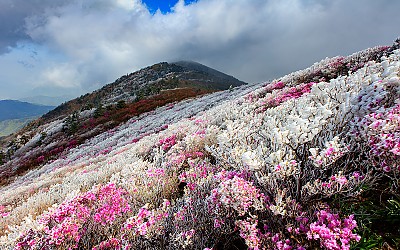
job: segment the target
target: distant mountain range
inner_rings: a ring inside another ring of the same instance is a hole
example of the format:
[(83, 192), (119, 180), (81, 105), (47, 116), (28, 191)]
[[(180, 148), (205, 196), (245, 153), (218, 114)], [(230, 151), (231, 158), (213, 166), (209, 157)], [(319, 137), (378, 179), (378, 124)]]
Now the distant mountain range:
[(5, 136), (15, 132), (19, 130), (29, 122), (35, 119), (54, 108), (54, 106), (48, 106), (40, 105), (14, 100), (0, 100), (0, 136)]
[(55, 107), (53, 106), (47, 106), (34, 104), (26, 102), (23, 102), (15, 100), (0, 100), (0, 121), (5, 121), (5, 120), (25, 118), (34, 117), (41, 115), (53, 109)]

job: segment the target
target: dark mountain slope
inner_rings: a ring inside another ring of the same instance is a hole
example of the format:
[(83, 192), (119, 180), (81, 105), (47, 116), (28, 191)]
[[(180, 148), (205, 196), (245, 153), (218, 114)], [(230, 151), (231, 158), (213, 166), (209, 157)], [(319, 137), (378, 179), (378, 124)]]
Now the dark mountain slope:
[(53, 109), (55, 107), (51, 106), (45, 106), (28, 103), (15, 100), (0, 100), (0, 121), (5, 121), (5, 120), (25, 118), (38, 116), (43, 114)]
[(193, 70), (195, 72), (204, 72), (213, 77), (214, 81), (218, 81), (219, 84), (214, 87), (218, 88), (221, 88), (226, 89), (233, 85), (233, 87), (244, 84), (240, 81), (232, 76), (226, 74), (211, 68), (199, 63), (192, 61), (179, 61), (172, 64), (174, 64), (190, 70)]

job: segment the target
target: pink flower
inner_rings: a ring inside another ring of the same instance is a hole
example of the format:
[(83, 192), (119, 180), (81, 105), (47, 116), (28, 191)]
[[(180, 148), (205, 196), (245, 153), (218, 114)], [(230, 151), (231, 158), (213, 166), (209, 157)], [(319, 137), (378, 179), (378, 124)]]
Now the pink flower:
[(347, 178), (344, 176), (342, 176), (338, 178), (337, 181), (340, 185), (343, 185), (347, 183)]
[(353, 175), (353, 177), (357, 180), (361, 179), (362, 177), (359, 172), (354, 172)]
[(331, 147), (329, 148), (325, 151), (325, 156), (329, 157), (335, 150), (335, 149)]
[(9, 216), (11, 213), (10, 212), (6, 212), (4, 213), (0, 213), (0, 216), (4, 218)]
[(399, 144), (395, 144), (397, 145), (391, 149), (390, 152), (391, 152), (396, 155), (400, 156), (400, 143), (397, 143)]
[(214, 228), (217, 228), (222, 227), (220, 226), (224, 223), (223, 220), (218, 219), (214, 219)]
[(388, 173), (389, 172), (391, 172), (391, 167), (387, 166), (385, 166), (384, 165), (383, 170)]
[(164, 151), (166, 151), (172, 147), (172, 146), (176, 144), (176, 136), (174, 135), (171, 136), (164, 139), (159, 140), (159, 143)]
[(310, 224), (309, 229), (307, 233), (307, 238), (310, 240), (319, 240), (322, 247), (329, 249), (340, 250), (348, 250), (350, 247), (350, 242), (353, 240), (358, 241), (360, 240), (360, 236), (356, 234), (352, 233), (352, 230), (357, 227), (356, 221), (354, 220), (354, 216), (352, 215), (342, 221), (338, 218), (340, 217), (336, 214), (331, 214), (329, 211), (322, 210), (317, 213), (318, 221)]
[(36, 241), (34, 240), (30, 240), (29, 242), (28, 240), (28, 244), (30, 247), (34, 247), (36, 245)]

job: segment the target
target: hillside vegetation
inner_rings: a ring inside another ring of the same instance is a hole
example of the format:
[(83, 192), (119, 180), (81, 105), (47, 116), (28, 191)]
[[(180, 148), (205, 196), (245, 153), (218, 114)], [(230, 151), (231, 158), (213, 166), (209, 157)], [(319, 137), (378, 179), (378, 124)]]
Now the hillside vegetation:
[(172, 107), (176, 102), (191, 98), (245, 84), (233, 77), (195, 62), (182, 62), (183, 66), (163, 62), (153, 65), (122, 77), (98, 90), (62, 104), (38, 119), (31, 122), (17, 133), (4, 138), (0, 138), (0, 164), (4, 164), (0, 168), (0, 185), (8, 183), (13, 179), (29, 170), (61, 157), (91, 138), (116, 127), (132, 118), (139, 119), (142, 114), (168, 104)]
[[(346, 57), (328, 58), (305, 69), (266, 83), (244, 85), (236, 88), (174, 103), (141, 113), (60, 153), (54, 152), (57, 157), (42, 154), (36, 159), (35, 168), (16, 177), (13, 165), (2, 165), (2, 174), (10, 178), (0, 189), (0, 245), (2, 249), (261, 249), (400, 249), (400, 193), (399, 189), (400, 159), (400, 46), (398, 39), (393, 46), (371, 48)], [(73, 119), (86, 115), (84, 111), (60, 120), (53, 118), (17, 150), (25, 151), (63, 128), (75, 130)], [(136, 110), (161, 98), (144, 99), (143, 105), (135, 106)], [(113, 116), (115, 110), (132, 111), (122, 104), (108, 115)], [(177, 93), (159, 91), (159, 95), (167, 94), (172, 97)], [(103, 114), (94, 120), (102, 118), (101, 124), (108, 123)], [(52, 148), (52, 144), (47, 144), (44, 150)]]

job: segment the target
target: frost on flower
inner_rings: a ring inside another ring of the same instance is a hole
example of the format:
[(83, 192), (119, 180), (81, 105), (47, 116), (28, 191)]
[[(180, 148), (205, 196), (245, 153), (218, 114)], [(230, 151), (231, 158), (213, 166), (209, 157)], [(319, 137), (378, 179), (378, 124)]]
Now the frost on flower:
[(289, 161), (285, 161), (281, 162), (277, 165), (276, 165), (274, 170), (282, 176), (284, 177), (288, 177), (293, 176), (293, 175), (298, 173), (298, 167), (297, 169), (298, 164), (296, 160), (293, 160)]
[(360, 137), (367, 141), (372, 150), (371, 153), (382, 161), (376, 163), (380, 164), (385, 172), (400, 171), (400, 103), (390, 108), (378, 110), (379, 111), (364, 116), (359, 123), (357, 133)]
[(265, 197), (251, 182), (247, 181), (241, 177), (235, 175), (232, 179), (228, 179), (224, 180), (219, 184), (218, 188), (212, 190), (212, 198), (213, 202), (217, 204), (220, 203), (227, 208), (231, 208), (238, 212), (240, 215), (244, 215), (250, 208), (254, 208), (256, 210), (262, 210), (264, 207), (263, 202)]
[(182, 232), (181, 233), (177, 233), (175, 237), (174, 236), (174, 241), (178, 243), (181, 248), (185, 249), (193, 245), (193, 238), (195, 235), (196, 230), (192, 229), (191, 230)]
[(317, 148), (310, 148), (309, 150), (311, 154), (310, 158), (313, 162), (315, 166), (325, 168), (330, 166), (328, 165), (331, 165), (348, 151), (347, 147), (339, 141), (339, 137), (335, 136), (332, 140), (325, 143), (325, 147), (322, 151)]
[(278, 190), (275, 199), (275, 205), (270, 205), (269, 208), (272, 212), (274, 215), (278, 215), (285, 216), (287, 213), (287, 205), (291, 202), (291, 198), (290, 197), (286, 197), (286, 191), (285, 189), (283, 190)]
[(245, 239), (246, 244), (249, 248), (250, 249), (260, 249), (261, 242), (260, 235), (260, 230), (257, 228), (258, 220), (248, 218), (247, 220), (237, 220), (235, 224), (239, 227), (240, 236), (244, 239)]
[(261, 169), (262, 165), (262, 163), (258, 158), (256, 153), (251, 151), (248, 151), (242, 154), (242, 160), (243, 164), (249, 168), (249, 169), (253, 170), (257, 170)]
[(340, 171), (332, 176), (325, 180), (317, 179), (313, 181), (307, 182), (302, 188), (302, 192), (304, 197), (311, 197), (317, 194), (322, 195), (326, 197), (331, 197), (335, 195), (342, 194), (351, 197), (355, 197), (364, 191), (360, 187), (365, 181), (365, 177), (358, 172), (354, 172), (351, 174), (346, 175)]
[(123, 230), (129, 234), (135, 236), (144, 236), (149, 239), (153, 234), (163, 234), (163, 229), (161, 225), (160, 225), (163, 220), (168, 217), (168, 209), (170, 206), (170, 201), (165, 199), (161, 207), (157, 209), (149, 210), (150, 204), (147, 204), (139, 209), (138, 213), (134, 216), (127, 219), (124, 225)]
[(164, 151), (166, 151), (172, 147), (172, 146), (176, 144), (176, 139), (177, 141), (176, 135), (173, 135), (164, 139), (159, 140), (159, 144)]

